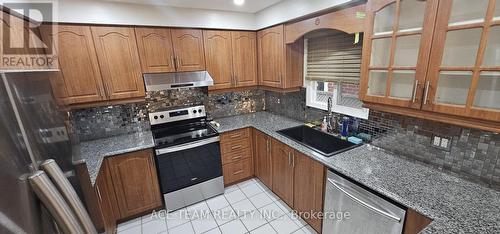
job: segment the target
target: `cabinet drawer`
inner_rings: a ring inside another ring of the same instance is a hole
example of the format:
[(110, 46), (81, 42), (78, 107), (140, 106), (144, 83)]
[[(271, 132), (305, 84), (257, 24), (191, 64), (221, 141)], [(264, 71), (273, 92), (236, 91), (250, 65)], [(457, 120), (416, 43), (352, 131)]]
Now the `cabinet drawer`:
[(251, 145), (249, 140), (248, 139), (244, 139), (242, 140), (227, 142), (222, 142), (221, 145), (221, 151), (222, 155), (229, 154), (237, 152), (250, 148)]
[(233, 151), (229, 153), (223, 153), (222, 156), (222, 162), (223, 166), (225, 164), (234, 162), (239, 161), (246, 158), (251, 158), (252, 154), (252, 152), (251, 148), (247, 147), (248, 148), (244, 148)]
[(227, 185), (241, 180), (252, 176), (253, 175), (253, 171), (252, 158), (247, 158), (242, 160), (224, 165), (223, 166), (224, 184)]
[(247, 140), (250, 136), (250, 128), (244, 128), (246, 129), (242, 129), (229, 132), (221, 134), (221, 142), (223, 143), (234, 142), (232, 141)]

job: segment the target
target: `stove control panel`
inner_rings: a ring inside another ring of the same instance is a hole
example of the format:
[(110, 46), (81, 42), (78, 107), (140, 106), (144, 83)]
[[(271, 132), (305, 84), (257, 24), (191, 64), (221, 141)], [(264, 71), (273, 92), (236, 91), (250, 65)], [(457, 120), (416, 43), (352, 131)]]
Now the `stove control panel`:
[(172, 122), (185, 120), (197, 118), (206, 117), (205, 107), (203, 106), (192, 106), (194, 107), (190, 107), (179, 109), (164, 111), (159, 112), (149, 113), (149, 117), (151, 125), (155, 125), (160, 124)]

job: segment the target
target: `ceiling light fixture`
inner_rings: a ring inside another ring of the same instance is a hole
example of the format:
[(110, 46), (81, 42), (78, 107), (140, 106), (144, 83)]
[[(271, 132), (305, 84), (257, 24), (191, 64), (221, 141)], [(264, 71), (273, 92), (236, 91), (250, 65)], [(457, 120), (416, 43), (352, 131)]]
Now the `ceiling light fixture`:
[(245, 0), (233, 0), (234, 4), (237, 5), (243, 5), (245, 2)]

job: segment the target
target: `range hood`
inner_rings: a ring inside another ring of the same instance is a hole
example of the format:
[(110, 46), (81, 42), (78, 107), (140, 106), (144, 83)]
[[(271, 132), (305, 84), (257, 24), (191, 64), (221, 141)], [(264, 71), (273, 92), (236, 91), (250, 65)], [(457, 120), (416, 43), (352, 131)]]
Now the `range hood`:
[(207, 71), (196, 71), (194, 72), (182, 72), (168, 73), (146, 74), (143, 75), (146, 87), (146, 91), (154, 91), (183, 88), (198, 87), (213, 86), (213, 79)]

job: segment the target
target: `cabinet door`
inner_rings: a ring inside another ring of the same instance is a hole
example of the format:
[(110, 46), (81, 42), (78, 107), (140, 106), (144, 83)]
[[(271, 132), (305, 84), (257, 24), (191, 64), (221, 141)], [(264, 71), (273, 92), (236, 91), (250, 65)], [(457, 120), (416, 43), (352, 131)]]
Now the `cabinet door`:
[(205, 70), (205, 64), (204, 49), (202, 31), (193, 29), (172, 29), (172, 40), (176, 62), (177, 71), (194, 71)]
[(109, 27), (93, 26), (91, 28), (101, 71), (106, 90), (107, 95), (110, 100), (140, 97), (145, 97), (145, 89), (141, 69), (135, 36), (134, 29), (127, 27)]
[(116, 221), (119, 215), (115, 213), (119, 211), (116, 203), (115, 192), (113, 186), (110, 172), (108, 167), (106, 163), (103, 163), (98, 176), (95, 183), (95, 191), (97, 194), (98, 201), (103, 220), (104, 227), (105, 233), (115, 233), (116, 227)]
[(294, 197), (293, 190), (294, 168), (293, 163), (294, 151), (290, 148), (283, 144), (273, 139), (272, 144), (272, 170), (273, 174), (272, 179), (272, 191), (276, 194), (291, 207), (294, 207), (293, 201)]
[(417, 109), (421, 108), (421, 98), (427, 71), (436, 14), (438, 4), (438, 0), (421, 1), (417, 0), (386, 0), (382, 1), (371, 1), (367, 3), (367, 26), (364, 36), (361, 83), (361, 98), (366, 102), (383, 104)]
[(162, 204), (160, 197), (160, 195), (158, 180), (152, 152), (150, 150), (147, 150), (114, 157), (110, 157), (107, 161), (111, 174), (115, 191), (121, 219), (136, 215), (158, 207)]
[(231, 38), (231, 32), (227, 31), (204, 30), (203, 33), (204, 45), (206, 64), (206, 69), (214, 80), (214, 85), (208, 88), (211, 89), (222, 89), (229, 88), (233, 87), (232, 57)]
[(254, 131), (255, 155), (255, 174), (268, 188), (272, 187), (271, 154), (271, 142), (269, 138), (264, 134), (258, 131)]
[(48, 29), (53, 25), (43, 25), (41, 28), (41, 33), (43, 40), (47, 45), (52, 46), (54, 51), (58, 56), (59, 67), (60, 71), (51, 73), (50, 72), (52, 88), (56, 97), (60, 103), (65, 105), (101, 101), (106, 99), (101, 73), (99, 66), (90, 28), (89, 26), (65, 25), (58, 25), (56, 31), (52, 32)]
[[(294, 161), (295, 170), (294, 173), (294, 209), (300, 212), (308, 212), (312, 211), (317, 212), (323, 212), (324, 183), (325, 179), (325, 169), (323, 165), (312, 159), (296, 151)], [(321, 232), (322, 223), (322, 219), (314, 219), (310, 216), (303, 216), (304, 220), (319, 233)]]
[(283, 81), (285, 74), (285, 64), (284, 29), (283, 25), (279, 25), (274, 27), (262, 30), (257, 33), (258, 43), (258, 61), (259, 81), (261, 85), (280, 88), (283, 86)]
[(238, 32), (234, 31), (236, 32), (231, 32), (232, 41), (233, 63), (233, 73), (236, 87), (242, 87), (253, 86), (257, 85), (257, 51), (256, 32)]
[(499, 2), (492, 0), (477, 0), (472, 4), (465, 0), (440, 0), (430, 64), (428, 81), (426, 87), (423, 109), (436, 112), (495, 121), (500, 121), (500, 9)]
[(173, 72), (175, 71), (174, 58), (171, 35), (170, 29), (164, 28), (135, 28), (138, 49), (143, 73), (150, 73)]

